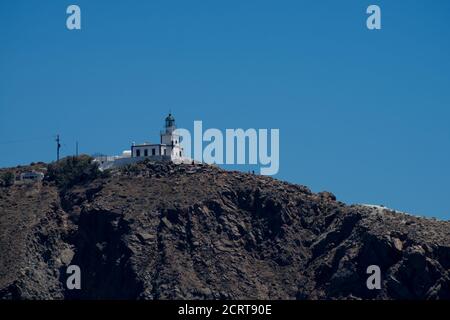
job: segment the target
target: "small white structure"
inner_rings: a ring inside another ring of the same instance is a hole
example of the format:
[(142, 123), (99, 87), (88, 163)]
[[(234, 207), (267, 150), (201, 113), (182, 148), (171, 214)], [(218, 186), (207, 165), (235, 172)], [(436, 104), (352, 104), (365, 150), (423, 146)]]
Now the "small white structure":
[(24, 172), (20, 174), (20, 181), (24, 182), (25, 183), (33, 183), (38, 181), (42, 181), (44, 178), (44, 174), (41, 172), (34, 171), (30, 171), (28, 172)]
[(94, 158), (94, 161), (98, 162), (100, 170), (103, 170), (126, 165), (147, 159), (158, 161), (168, 161), (176, 163), (191, 163), (192, 160), (184, 157), (184, 151), (180, 144), (180, 137), (175, 132), (176, 127), (174, 118), (170, 112), (165, 121), (164, 130), (160, 132), (160, 143), (156, 144), (152, 143), (135, 144), (134, 141), (131, 146), (131, 150), (124, 150), (120, 156), (99, 156)]

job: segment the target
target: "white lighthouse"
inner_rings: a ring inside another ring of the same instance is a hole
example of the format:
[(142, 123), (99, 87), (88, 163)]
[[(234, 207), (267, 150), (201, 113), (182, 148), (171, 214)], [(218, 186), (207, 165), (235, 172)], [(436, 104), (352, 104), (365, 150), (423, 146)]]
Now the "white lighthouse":
[(175, 162), (182, 159), (184, 155), (182, 147), (180, 145), (180, 137), (175, 132), (176, 127), (175, 122), (173, 115), (169, 113), (165, 120), (164, 130), (160, 132), (160, 144), (147, 143), (137, 144), (132, 144), (131, 149), (131, 157), (136, 158), (148, 157), (152, 157), (156, 160), (166, 160)]
[(139, 144), (132, 143), (131, 150), (125, 150), (121, 156), (110, 156), (96, 157), (95, 161), (99, 162), (100, 169), (104, 170), (105, 169), (122, 166), (128, 164), (148, 159), (156, 161), (168, 161), (176, 163), (190, 163), (193, 161), (184, 157), (184, 151), (180, 143), (180, 136), (176, 132), (175, 117), (170, 113), (165, 119), (164, 129), (160, 133), (160, 143), (154, 143), (146, 142)]

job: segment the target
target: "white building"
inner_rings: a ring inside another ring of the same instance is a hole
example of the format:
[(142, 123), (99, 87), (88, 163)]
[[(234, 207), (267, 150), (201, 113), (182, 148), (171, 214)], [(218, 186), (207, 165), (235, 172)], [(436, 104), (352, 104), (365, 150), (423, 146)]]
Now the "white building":
[(132, 144), (131, 149), (131, 157), (137, 157), (135, 158), (146, 157), (159, 157), (163, 160), (176, 161), (182, 159), (184, 154), (181, 146), (180, 145), (180, 137), (176, 134), (174, 132), (176, 128), (175, 121), (174, 117), (170, 114), (165, 118), (165, 126), (164, 130), (160, 132), (160, 143), (158, 144), (147, 143), (139, 144)]
[(44, 179), (44, 175), (42, 172), (32, 171), (27, 171), (29, 172), (25, 172), (21, 173), (19, 177), (20, 177), (19, 180), (25, 183), (33, 183), (38, 181), (42, 181)]
[(131, 146), (131, 150), (126, 150), (119, 156), (103, 156), (95, 157), (94, 161), (99, 162), (99, 166), (101, 170), (122, 166), (147, 159), (158, 161), (170, 161), (176, 163), (191, 163), (192, 160), (184, 157), (184, 151), (180, 144), (180, 137), (175, 132), (176, 126), (174, 117), (169, 113), (165, 120), (164, 130), (160, 132), (160, 143), (148, 143), (136, 144), (133, 142)]

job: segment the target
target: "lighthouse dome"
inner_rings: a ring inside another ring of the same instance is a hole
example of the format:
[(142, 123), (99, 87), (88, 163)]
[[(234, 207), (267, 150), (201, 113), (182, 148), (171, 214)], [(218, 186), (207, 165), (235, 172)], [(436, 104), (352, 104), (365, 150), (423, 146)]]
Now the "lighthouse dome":
[(171, 113), (169, 113), (169, 114), (165, 119), (165, 126), (166, 128), (175, 127), (175, 119)]

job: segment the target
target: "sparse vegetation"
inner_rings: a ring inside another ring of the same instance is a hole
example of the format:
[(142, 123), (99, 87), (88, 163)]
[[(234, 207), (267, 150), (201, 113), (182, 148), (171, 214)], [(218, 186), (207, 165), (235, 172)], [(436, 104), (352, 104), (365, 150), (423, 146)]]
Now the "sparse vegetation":
[(12, 186), (14, 183), (15, 177), (14, 173), (13, 173), (9, 171), (5, 171), (7, 172), (0, 173), (0, 186), (7, 187)]
[(134, 164), (128, 164), (123, 167), (119, 169), (121, 173), (129, 175), (136, 174), (139, 172), (139, 168)]
[(49, 165), (46, 179), (49, 181), (54, 181), (59, 189), (63, 192), (67, 191), (70, 188), (75, 185), (89, 182), (103, 175), (98, 168), (98, 164), (93, 162), (91, 157), (84, 155), (77, 157), (68, 157)]

